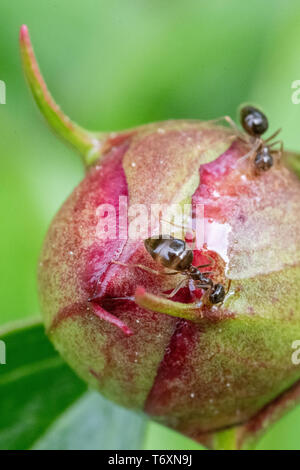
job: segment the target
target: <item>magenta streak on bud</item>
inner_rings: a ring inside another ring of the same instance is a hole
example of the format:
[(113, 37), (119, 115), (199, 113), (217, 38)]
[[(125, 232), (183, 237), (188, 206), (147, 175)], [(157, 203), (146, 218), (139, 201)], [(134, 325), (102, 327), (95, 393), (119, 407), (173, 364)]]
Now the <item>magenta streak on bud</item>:
[(123, 331), (125, 335), (130, 336), (133, 334), (133, 331), (128, 327), (119, 319), (105, 310), (95, 302), (91, 302), (92, 309), (96, 316), (97, 316), (101, 319), (114, 325)]
[(89, 314), (95, 315), (97, 317), (101, 320), (106, 322), (117, 327), (127, 336), (131, 336), (133, 332), (125, 323), (104, 309), (98, 304), (94, 300), (85, 304), (74, 304), (62, 310), (54, 319), (48, 330), (47, 330), (49, 334), (53, 334), (56, 328), (63, 322), (68, 319), (76, 320), (76, 317), (80, 317), (85, 318)]
[[(198, 330), (189, 322), (181, 319), (178, 323), (174, 333), (171, 339), (163, 359), (160, 364), (155, 381), (145, 404), (145, 411), (151, 415), (159, 410), (163, 410), (166, 404), (171, 401), (172, 403), (172, 390), (169, 390), (167, 384), (173, 381), (180, 380), (180, 377), (185, 374), (185, 365), (187, 357), (191, 348), (194, 348), (197, 342)], [(193, 401), (195, 393), (194, 391), (191, 398), (190, 393), (187, 395), (187, 399)]]

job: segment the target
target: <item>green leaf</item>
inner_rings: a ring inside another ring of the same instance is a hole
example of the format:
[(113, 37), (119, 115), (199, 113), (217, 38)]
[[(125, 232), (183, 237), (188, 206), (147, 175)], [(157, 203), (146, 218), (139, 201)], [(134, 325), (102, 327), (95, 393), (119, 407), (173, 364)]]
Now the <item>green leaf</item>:
[(98, 393), (94, 391), (90, 391), (85, 394), (75, 403), (68, 409), (62, 415), (50, 428), (48, 432), (35, 444), (34, 449), (44, 450), (47, 449), (62, 449), (67, 450), (80, 449), (84, 450), (107, 449), (125, 449), (127, 450), (140, 448), (144, 436), (145, 424), (145, 419), (106, 400)]
[(0, 330), (0, 339), (4, 342), (6, 351), (6, 364), (0, 364), (0, 397), (1, 409), (0, 432), (0, 449), (14, 450), (19, 449), (113, 449), (140, 448), (144, 434), (144, 418), (122, 409), (106, 401), (97, 392), (88, 392), (85, 384), (73, 373), (56, 352), (44, 334), (44, 329), (39, 319), (33, 319), (10, 325)]

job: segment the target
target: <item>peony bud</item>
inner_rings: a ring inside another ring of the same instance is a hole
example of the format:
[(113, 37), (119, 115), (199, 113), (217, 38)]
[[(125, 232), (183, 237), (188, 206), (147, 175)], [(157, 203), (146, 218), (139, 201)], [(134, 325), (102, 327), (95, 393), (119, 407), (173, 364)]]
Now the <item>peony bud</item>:
[[(300, 369), (293, 357), (296, 340), (300, 339), (300, 297), (299, 293), (300, 261), (300, 183), (297, 177), (285, 164), (285, 155), (269, 170), (259, 174), (253, 169), (253, 158), (241, 159), (249, 150), (249, 145), (238, 137), (233, 129), (211, 122), (187, 121), (167, 121), (113, 134), (90, 133), (70, 121), (55, 104), (44, 83), (35, 60), (26, 27), (22, 26), (20, 39), (25, 72), (38, 105), (54, 129), (80, 152), (86, 166), (86, 176), (64, 204), (52, 222), (42, 250), (39, 266), (39, 293), (46, 329), (57, 350), (82, 378), (108, 398), (126, 407), (146, 412), (154, 419), (212, 448), (249, 448), (265, 428), (298, 400)], [(205, 264), (203, 260), (212, 259), (210, 278), (228, 289), (224, 302), (215, 305), (208, 301), (204, 290), (184, 286), (171, 298), (166, 297), (184, 277), (181, 273), (170, 277), (145, 248), (143, 240), (151, 235), (150, 214), (157, 203), (165, 207), (191, 205), (193, 224), (201, 222), (202, 245), (193, 249), (193, 265)], [(136, 209), (142, 212), (148, 225), (139, 228), (145, 237), (135, 239), (129, 236), (130, 229), (136, 228), (141, 216)], [(105, 218), (109, 237), (98, 224)], [(202, 219), (197, 218), (197, 208), (203, 208)]]

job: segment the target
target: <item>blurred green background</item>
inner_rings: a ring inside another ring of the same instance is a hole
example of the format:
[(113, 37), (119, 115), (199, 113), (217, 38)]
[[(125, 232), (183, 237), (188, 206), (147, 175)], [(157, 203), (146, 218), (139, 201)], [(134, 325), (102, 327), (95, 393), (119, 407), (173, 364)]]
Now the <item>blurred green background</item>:
[[(35, 273), (38, 255), (47, 227), (56, 211), (83, 176), (83, 169), (78, 156), (49, 132), (32, 99), (23, 78), (18, 49), (18, 29), (23, 22), (28, 25), (40, 66), (52, 93), (65, 112), (83, 126), (95, 130), (117, 130), (153, 121), (171, 118), (190, 118), (209, 119), (228, 114), (235, 118), (237, 105), (248, 100), (261, 105), (269, 117), (271, 132), (283, 126), (282, 137), (287, 148), (300, 151), (300, 105), (291, 104), (292, 82), (300, 78), (300, 44), (299, 40), (300, 0), (283, 0), (242, 2), (238, 0), (185, 0), (42, 0), (0, 0), (0, 80), (5, 81), (7, 89), (6, 104), (0, 106), (0, 152), (1, 164), (0, 201), (1, 221), (0, 244), (0, 283), (1, 303), (0, 324), (38, 313)], [(300, 449), (300, 408), (288, 415), (268, 433), (259, 448), (278, 449)], [(191, 441), (158, 425), (149, 423), (144, 448), (161, 449), (201, 448)]]

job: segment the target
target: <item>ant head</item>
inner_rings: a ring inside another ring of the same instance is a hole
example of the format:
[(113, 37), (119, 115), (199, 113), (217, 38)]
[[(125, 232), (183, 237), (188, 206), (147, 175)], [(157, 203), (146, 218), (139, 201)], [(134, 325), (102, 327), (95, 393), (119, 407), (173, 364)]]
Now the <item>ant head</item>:
[(246, 132), (250, 135), (255, 136), (259, 136), (263, 134), (268, 128), (268, 120), (264, 113), (258, 109), (252, 106), (243, 106), (240, 111), (240, 121), (242, 126)]
[(225, 295), (225, 290), (223, 285), (221, 284), (215, 284), (212, 291), (209, 296), (209, 299), (212, 304), (217, 304), (224, 301)]

